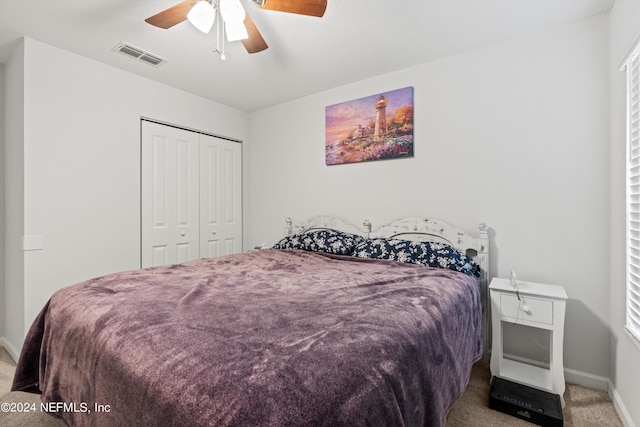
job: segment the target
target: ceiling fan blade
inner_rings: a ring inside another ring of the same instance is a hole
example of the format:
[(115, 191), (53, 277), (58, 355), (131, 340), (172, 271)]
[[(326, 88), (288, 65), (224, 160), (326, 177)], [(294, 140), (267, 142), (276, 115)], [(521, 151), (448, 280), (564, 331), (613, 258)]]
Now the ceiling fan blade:
[(322, 17), (325, 12), (327, 4), (327, 0), (252, 0), (254, 4), (263, 9), (311, 16)]
[(260, 51), (267, 50), (268, 46), (263, 38), (249, 14), (247, 12), (244, 22), (249, 38), (242, 40), (242, 43), (246, 49), (249, 54), (260, 52)]
[(184, 0), (184, 1), (157, 14), (145, 19), (146, 22), (160, 28), (167, 29), (186, 20), (188, 12), (197, 1), (195, 0)]

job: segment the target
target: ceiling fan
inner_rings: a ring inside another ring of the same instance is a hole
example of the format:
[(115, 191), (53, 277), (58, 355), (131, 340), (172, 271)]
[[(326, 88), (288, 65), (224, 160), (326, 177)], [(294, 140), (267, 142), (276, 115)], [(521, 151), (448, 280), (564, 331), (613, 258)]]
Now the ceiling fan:
[[(247, 52), (251, 54), (266, 50), (268, 46), (250, 16), (244, 9), (239, 0), (183, 0), (182, 2), (146, 19), (146, 22), (157, 27), (167, 29), (186, 20), (188, 20), (202, 32), (208, 33), (217, 17), (218, 25), (221, 20), (226, 31), (228, 41), (241, 40)], [(327, 0), (249, 0), (256, 6), (262, 9), (311, 16), (322, 17), (326, 9)], [(218, 53), (224, 53), (218, 49)]]

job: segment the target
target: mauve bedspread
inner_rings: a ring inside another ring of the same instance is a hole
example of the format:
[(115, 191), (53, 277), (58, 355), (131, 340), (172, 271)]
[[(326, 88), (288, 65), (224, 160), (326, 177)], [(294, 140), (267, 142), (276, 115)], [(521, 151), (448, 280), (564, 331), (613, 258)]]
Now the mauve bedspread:
[(392, 262), (269, 249), (176, 265), (108, 275), (59, 290), (44, 307), (28, 333), (14, 378), (13, 390), (41, 391), (43, 402), (64, 402), (53, 410), (71, 426), (444, 426), (450, 404), (465, 390), (472, 364), (482, 356), (480, 289), (475, 278), (453, 271)]

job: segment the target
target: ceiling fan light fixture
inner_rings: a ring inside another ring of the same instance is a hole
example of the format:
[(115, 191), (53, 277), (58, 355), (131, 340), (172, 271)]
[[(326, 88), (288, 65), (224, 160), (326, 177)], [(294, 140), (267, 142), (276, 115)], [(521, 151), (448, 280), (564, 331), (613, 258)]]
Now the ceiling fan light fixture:
[(241, 23), (229, 23), (225, 22), (225, 29), (227, 40), (231, 42), (234, 41), (243, 40), (248, 38), (248, 33), (244, 23), (240, 22)]
[(203, 0), (196, 3), (191, 9), (187, 15), (187, 19), (200, 31), (204, 33), (209, 33), (214, 23), (216, 14), (213, 5), (207, 1)]
[(239, 0), (219, 0), (219, 7), (220, 13), (225, 25), (225, 30), (228, 41), (234, 41), (246, 39), (248, 38), (248, 33), (244, 22), (246, 15), (246, 13), (242, 5)]

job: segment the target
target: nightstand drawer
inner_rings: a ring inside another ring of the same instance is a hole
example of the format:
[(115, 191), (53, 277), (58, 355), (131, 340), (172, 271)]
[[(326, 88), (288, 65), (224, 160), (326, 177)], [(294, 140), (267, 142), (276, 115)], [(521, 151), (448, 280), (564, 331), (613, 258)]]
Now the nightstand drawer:
[(553, 325), (553, 301), (520, 296), (521, 300), (514, 294), (500, 293), (500, 315), (507, 320), (513, 322), (523, 320)]

